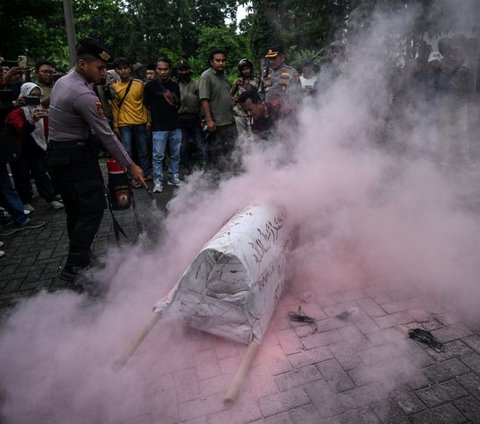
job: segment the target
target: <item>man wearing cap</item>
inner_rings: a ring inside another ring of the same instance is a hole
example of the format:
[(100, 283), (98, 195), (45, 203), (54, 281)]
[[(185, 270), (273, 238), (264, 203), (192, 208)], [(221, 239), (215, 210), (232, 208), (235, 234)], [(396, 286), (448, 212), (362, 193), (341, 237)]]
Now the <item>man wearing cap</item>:
[(91, 264), (91, 245), (101, 222), (106, 205), (104, 184), (97, 157), (98, 145), (103, 147), (122, 165), (126, 166), (134, 180), (147, 188), (142, 169), (133, 162), (109, 126), (102, 109), (100, 101), (92, 89), (92, 84), (96, 84), (105, 74), (106, 63), (112, 58), (105, 48), (92, 39), (83, 39), (76, 45), (76, 61), (75, 68), (65, 76), (59, 79), (52, 90), (49, 117), (49, 144), (47, 154), (47, 161), (53, 181), (60, 191), (64, 202), (67, 219), (67, 230), (70, 242), (68, 256), (60, 278), (73, 282), (81, 271)]
[(271, 101), (278, 98), (282, 99), (293, 106), (300, 101), (303, 95), (298, 72), (292, 67), (285, 64), (285, 56), (282, 47), (273, 47), (268, 49), (265, 57), (268, 62), (268, 71), (262, 82), (262, 91), (266, 101)]
[(181, 162), (181, 168), (187, 172), (191, 172), (193, 165), (198, 164), (202, 168), (205, 164), (205, 148), (201, 138), (200, 129), (200, 113), (199, 84), (197, 80), (192, 79), (192, 71), (189, 64), (185, 59), (181, 59), (176, 66), (177, 81), (179, 85), (181, 105), (178, 111), (178, 115), (182, 132), (182, 145), (180, 158)]
[(207, 148), (208, 158), (208, 162), (220, 172), (225, 172), (234, 169), (236, 165), (232, 161), (232, 154), (234, 150), (237, 136), (237, 131), (234, 119), (232, 101), (230, 93), (230, 85), (225, 74), (226, 60), (226, 51), (221, 48), (216, 48), (210, 52), (209, 59), (209, 68), (202, 73), (199, 82), (199, 94), (201, 105), (206, 121), (209, 135)]

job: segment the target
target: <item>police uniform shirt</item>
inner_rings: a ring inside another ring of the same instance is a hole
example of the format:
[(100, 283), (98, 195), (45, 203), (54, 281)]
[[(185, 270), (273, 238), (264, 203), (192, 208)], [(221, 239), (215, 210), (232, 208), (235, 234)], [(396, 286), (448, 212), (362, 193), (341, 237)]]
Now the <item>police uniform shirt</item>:
[(264, 81), (265, 101), (270, 101), (279, 98), (285, 99), (299, 97), (297, 98), (302, 98), (301, 87), (298, 72), (292, 67), (288, 65), (283, 65), (282, 67), (276, 70), (270, 68), (268, 76)]
[(57, 143), (64, 141), (85, 140), (89, 139), (93, 131), (107, 150), (121, 165), (128, 166), (132, 164), (132, 160), (112, 131), (105, 116), (99, 99), (95, 94), (92, 88), (87, 82), (76, 70), (72, 70), (69, 74), (59, 79), (55, 84), (52, 91), (49, 115), (49, 136), (51, 141)]

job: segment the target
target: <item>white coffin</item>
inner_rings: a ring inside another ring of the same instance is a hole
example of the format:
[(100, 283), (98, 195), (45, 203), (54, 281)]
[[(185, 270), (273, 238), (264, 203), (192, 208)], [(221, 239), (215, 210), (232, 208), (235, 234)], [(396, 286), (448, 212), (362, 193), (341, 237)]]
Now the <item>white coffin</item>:
[(292, 228), (288, 225), (286, 211), (282, 208), (265, 205), (250, 205), (233, 216), (203, 248), (169, 294), (155, 305), (154, 311), (159, 313), (174, 303), (189, 326), (245, 344), (262, 339), (283, 288), (285, 277), (286, 255), (293, 238)]

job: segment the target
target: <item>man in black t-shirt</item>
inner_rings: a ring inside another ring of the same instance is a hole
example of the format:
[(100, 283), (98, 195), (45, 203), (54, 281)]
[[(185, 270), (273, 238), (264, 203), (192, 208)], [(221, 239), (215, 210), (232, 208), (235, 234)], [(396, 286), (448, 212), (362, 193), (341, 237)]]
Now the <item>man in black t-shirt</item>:
[(144, 89), (144, 102), (151, 115), (152, 141), (152, 159), (154, 186), (153, 193), (160, 193), (163, 189), (163, 164), (166, 148), (168, 145), (170, 156), (168, 185), (180, 185), (179, 170), (180, 154), (182, 135), (178, 115), (178, 110), (180, 106), (180, 92), (178, 84), (171, 79), (171, 73), (172, 65), (170, 60), (166, 57), (162, 57), (157, 60), (156, 72), (157, 78), (147, 83)]

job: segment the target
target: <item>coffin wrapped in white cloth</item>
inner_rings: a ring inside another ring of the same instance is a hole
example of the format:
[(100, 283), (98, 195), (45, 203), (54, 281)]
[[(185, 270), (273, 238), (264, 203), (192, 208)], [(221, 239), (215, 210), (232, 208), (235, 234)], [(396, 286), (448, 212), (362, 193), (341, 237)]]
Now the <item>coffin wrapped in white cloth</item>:
[(155, 305), (154, 312), (161, 312), (171, 305), (175, 305), (191, 327), (246, 344), (255, 341), (261, 341), (282, 291), (285, 279), (286, 255), (292, 242), (293, 232), (287, 221), (285, 208), (254, 204), (236, 213), (202, 249), (169, 294)]

